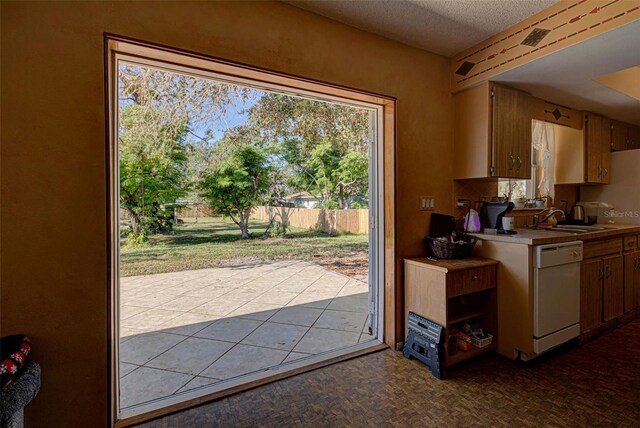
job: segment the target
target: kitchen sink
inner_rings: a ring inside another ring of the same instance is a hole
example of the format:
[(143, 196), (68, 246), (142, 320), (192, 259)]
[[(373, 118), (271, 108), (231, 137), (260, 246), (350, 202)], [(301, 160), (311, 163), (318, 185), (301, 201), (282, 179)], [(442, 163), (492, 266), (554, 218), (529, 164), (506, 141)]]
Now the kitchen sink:
[(600, 231), (613, 229), (614, 228), (600, 226), (578, 225), (556, 225), (555, 228), (557, 229), (561, 229), (582, 230), (588, 232), (596, 231)]
[(577, 234), (601, 231), (612, 229), (612, 228), (600, 226), (574, 225), (558, 225), (551, 228), (545, 228), (534, 226), (529, 226), (530, 229), (534, 230), (554, 232), (560, 232)]
[(573, 228), (547, 228), (532, 226), (530, 226), (527, 228), (538, 231), (557, 232), (570, 233), (574, 234), (583, 233), (588, 233), (589, 231), (581, 229)]

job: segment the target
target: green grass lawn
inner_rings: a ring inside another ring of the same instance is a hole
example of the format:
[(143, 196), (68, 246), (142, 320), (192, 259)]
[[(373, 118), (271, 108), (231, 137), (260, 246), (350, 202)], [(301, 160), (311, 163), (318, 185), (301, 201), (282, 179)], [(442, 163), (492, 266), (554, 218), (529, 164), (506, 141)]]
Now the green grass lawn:
[(320, 232), (296, 228), (291, 228), (285, 237), (276, 237), (260, 238), (267, 226), (267, 221), (250, 220), (250, 232), (253, 239), (241, 240), (240, 230), (231, 220), (215, 217), (213, 218), (200, 218), (197, 223), (192, 219), (186, 219), (184, 224), (176, 225), (172, 234), (159, 234), (151, 236), (146, 246), (133, 248), (126, 245), (126, 240), (122, 239), (121, 256), (121, 276), (129, 276), (180, 271), (273, 260), (294, 259), (315, 261), (328, 267), (346, 274), (360, 277), (367, 274), (368, 235), (364, 234), (355, 235), (351, 234), (332, 236)]

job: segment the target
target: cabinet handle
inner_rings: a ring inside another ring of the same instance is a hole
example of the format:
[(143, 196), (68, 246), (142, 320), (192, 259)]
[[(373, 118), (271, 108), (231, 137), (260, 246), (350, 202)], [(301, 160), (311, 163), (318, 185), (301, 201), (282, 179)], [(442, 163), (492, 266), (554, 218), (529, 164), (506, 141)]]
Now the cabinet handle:
[(472, 279), (474, 280), (478, 280), (478, 276), (476, 275), (472, 275)]
[(607, 271), (606, 276), (607, 279), (611, 277), (612, 276), (612, 272), (609, 266), (606, 266), (605, 269)]
[(608, 174), (608, 170), (609, 169), (605, 168), (603, 170), (603, 177), (606, 177)]
[(598, 281), (602, 281), (604, 278), (602, 269), (598, 269)]
[(603, 168), (600, 165), (598, 168), (599, 172), (598, 173), (598, 177), (601, 177), (602, 175)]
[(517, 156), (517, 157), (518, 164), (517, 171), (519, 171), (522, 165), (522, 161), (520, 157), (521, 156)]
[(513, 170), (513, 169), (515, 165), (516, 161), (513, 155), (509, 155), (509, 156), (511, 160), (511, 167), (510, 165), (509, 170)]

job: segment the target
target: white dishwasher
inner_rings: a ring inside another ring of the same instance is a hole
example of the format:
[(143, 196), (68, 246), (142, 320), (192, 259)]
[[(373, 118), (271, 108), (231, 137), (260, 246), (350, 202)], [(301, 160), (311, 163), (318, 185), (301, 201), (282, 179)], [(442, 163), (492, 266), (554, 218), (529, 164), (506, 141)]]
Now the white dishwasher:
[(536, 246), (534, 256), (534, 285), (533, 290), (534, 298), (533, 318), (534, 353), (539, 354), (580, 335), (580, 267), (583, 256), (582, 241), (571, 242)]

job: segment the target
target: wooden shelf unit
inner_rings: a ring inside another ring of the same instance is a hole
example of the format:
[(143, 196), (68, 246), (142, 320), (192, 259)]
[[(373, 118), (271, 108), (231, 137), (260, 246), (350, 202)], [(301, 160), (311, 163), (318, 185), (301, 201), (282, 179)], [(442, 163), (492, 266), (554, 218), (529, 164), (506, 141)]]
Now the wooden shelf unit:
[(452, 313), (448, 314), (447, 326), (449, 326), (465, 321), (484, 316), (484, 311), (478, 311), (470, 308), (470, 310), (459, 313)]
[[(443, 366), (448, 367), (463, 361), (496, 349), (497, 345), (497, 306), (496, 279), (497, 261), (483, 258), (472, 258), (461, 260), (440, 260), (436, 261), (425, 258), (405, 259), (405, 324), (409, 311), (414, 312), (445, 327), (444, 360)], [(455, 324), (479, 318), (483, 331), (493, 335), (493, 343), (483, 348), (473, 348), (468, 351), (457, 351), (449, 356), (448, 331)]]
[(451, 355), (447, 355), (447, 362), (446, 367), (465, 361), (474, 357), (496, 349), (497, 345), (493, 342), (492, 344), (482, 348), (478, 348), (474, 347), (468, 351), (459, 351), (455, 354)]

